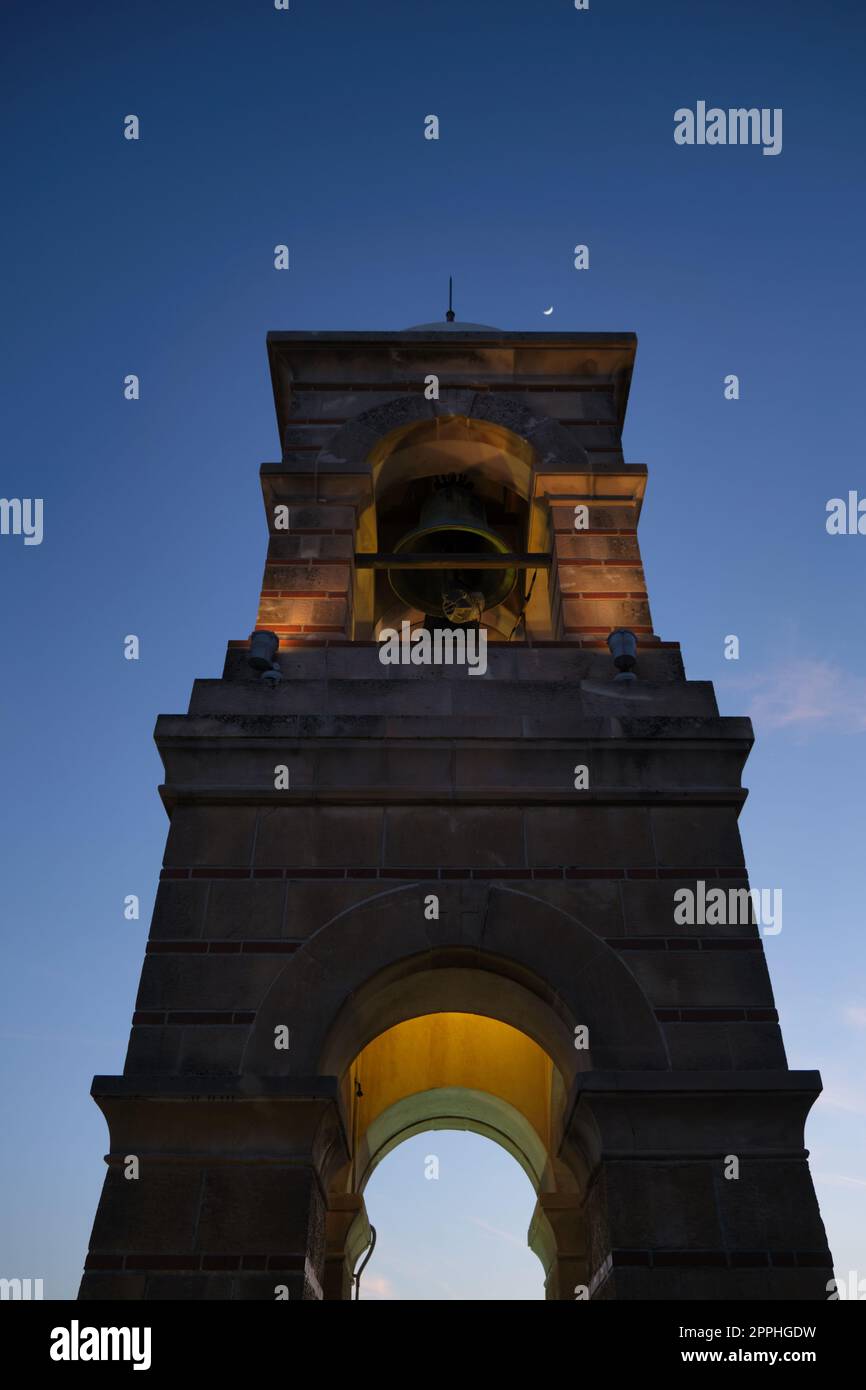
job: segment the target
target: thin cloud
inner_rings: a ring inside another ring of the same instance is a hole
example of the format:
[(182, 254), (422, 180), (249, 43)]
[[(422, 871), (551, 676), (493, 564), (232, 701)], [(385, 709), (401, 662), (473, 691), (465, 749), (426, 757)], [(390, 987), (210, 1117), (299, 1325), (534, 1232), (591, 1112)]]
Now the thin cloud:
[(794, 728), (819, 730), (828, 727), (839, 733), (866, 733), (866, 677), (856, 676), (831, 663), (813, 659), (802, 659), (777, 666), (760, 676), (744, 680), (731, 681), (730, 685), (753, 691), (749, 713), (757, 727), (765, 730)]
[(866, 1188), (866, 1180), (839, 1174), (815, 1172), (814, 1175), (815, 1179), (823, 1182), (831, 1186), (853, 1187)]
[(476, 1217), (470, 1217), (469, 1219), (473, 1224), (486, 1231), (498, 1237), (521, 1250), (525, 1251), (527, 1247), (526, 1241), (519, 1239), (512, 1234), (491, 1225)]
[(860, 1092), (836, 1082), (832, 1087), (823, 1091), (820, 1098), (820, 1103), (833, 1109), (852, 1114), (866, 1115), (866, 1099)]
[(365, 1299), (372, 1300), (392, 1300), (399, 1298), (392, 1283), (386, 1276), (371, 1275), (361, 1278), (361, 1302)]
[[(361, 1283), (361, 1301), (415, 1301), (422, 1296), (407, 1291), (406, 1287), (400, 1287), (383, 1275), (363, 1275)], [(440, 1279), (430, 1278), (433, 1287), (443, 1290), (448, 1299), (456, 1299), (452, 1286)], [(417, 1281), (421, 1271), (408, 1265), (413, 1281)]]
[(844, 1014), (846, 1021), (852, 1026), (859, 1029), (866, 1029), (866, 1007), (858, 1006), (850, 1006), (845, 1009)]

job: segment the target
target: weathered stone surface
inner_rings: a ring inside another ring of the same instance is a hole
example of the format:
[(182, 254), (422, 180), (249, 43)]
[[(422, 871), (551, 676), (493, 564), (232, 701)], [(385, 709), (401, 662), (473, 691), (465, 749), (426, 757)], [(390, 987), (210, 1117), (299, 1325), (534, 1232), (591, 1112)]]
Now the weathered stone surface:
[[(346, 1297), (368, 1235), (362, 1186), (393, 1139), (423, 1125), (474, 1127), (519, 1154), (539, 1196), (530, 1234), (552, 1299), (588, 1282), (594, 1299), (823, 1299), (832, 1264), (806, 1161), (803, 1124), (821, 1085), (817, 1073), (788, 1071), (759, 930), (750, 922), (675, 921), (679, 890), (749, 888), (737, 823), (752, 732), (748, 719), (720, 717), (712, 684), (686, 680), (680, 648), (654, 634), (637, 534), (648, 470), (621, 460), (620, 440), (636, 342), (631, 334), (518, 334), (458, 323), (397, 333), (271, 334), (269, 346), (283, 459), (260, 470), (269, 537), (258, 626), (279, 629), (279, 683), (267, 685), (249, 665), (246, 640), (229, 645), (222, 679), (196, 681), (187, 715), (161, 716), (156, 727), (170, 827), (123, 1077), (96, 1077), (93, 1093), (110, 1126), (110, 1158), (80, 1298), (268, 1299), (284, 1284), (294, 1302)], [(455, 470), (479, 481), (510, 545), (551, 554), (522, 617), (518, 599), (494, 614), (483, 677), (462, 668), (382, 664), (376, 632), (401, 612), (383, 574), (353, 564), (354, 553), (386, 549), (413, 524), (429, 477)], [(623, 625), (638, 634), (636, 681), (616, 681), (606, 636)], [(128, 1183), (121, 1162), (138, 1154), (142, 1177)], [(425, 400), (427, 375), (440, 377), (440, 400)], [(276, 504), (288, 506), (288, 531), (274, 528)], [(588, 506), (589, 530), (574, 530), (578, 503)], [(724, 1178), (727, 1155), (742, 1163), (738, 1181)], [(289, 787), (277, 786), (275, 768), (289, 768)]]
[(384, 849), (384, 865), (390, 868), (412, 866), (432, 855), (438, 865), (445, 867), (509, 868), (521, 864), (525, 858), (521, 812), (514, 808), (465, 807), (460, 809), (419, 807), (390, 807), (386, 813)]
[(283, 935), (286, 895), (286, 885), (282, 880), (253, 879), (249, 880), (213, 880), (210, 885), (205, 919), (204, 934), (210, 940), (247, 940), (279, 938)]
[(653, 809), (651, 813), (652, 829), (659, 864), (666, 866), (702, 865), (706, 863), (708, 845), (712, 846), (714, 857), (712, 863), (732, 867), (743, 865), (744, 859), (735, 811), (723, 809), (717, 810), (703, 806), (695, 809), (665, 808)]
[(196, 807), (178, 806), (173, 813), (164, 860), (166, 867), (183, 867), (204, 865), (223, 866), (241, 866), (250, 864), (256, 820), (255, 808), (219, 806)]
[(774, 1002), (763, 952), (730, 952), (703, 950), (698, 952), (670, 951), (632, 951), (628, 952), (627, 963), (655, 1007), (738, 1007), (774, 1008)]
[(144, 963), (136, 1006), (141, 1011), (188, 1011), (201, 1009), (204, 1001), (208, 1010), (219, 1012), (250, 1011), (257, 1007), (282, 964), (282, 957), (258, 954), (209, 954), (162, 954), (148, 956)]
[(528, 857), (533, 866), (572, 866), (606, 868), (645, 867), (655, 863), (648, 811), (642, 808), (574, 807), (568, 808), (532, 808), (525, 813)]
[(136, 1180), (127, 1180), (120, 1165), (112, 1165), (107, 1172), (91, 1240), (91, 1249), (103, 1252), (125, 1251), (158, 1254), (193, 1250), (200, 1203), (201, 1175), (192, 1166), (166, 1161), (149, 1162), (142, 1156), (140, 1177)]
[(273, 866), (320, 867), (370, 866), (379, 862), (383, 817), (382, 811), (374, 807), (289, 807), (260, 810), (254, 863), (259, 867)]
[(201, 881), (179, 880), (167, 880), (159, 883), (150, 930), (150, 939), (155, 940), (166, 939), (170, 940), (193, 939), (202, 936), (208, 901), (208, 883)]

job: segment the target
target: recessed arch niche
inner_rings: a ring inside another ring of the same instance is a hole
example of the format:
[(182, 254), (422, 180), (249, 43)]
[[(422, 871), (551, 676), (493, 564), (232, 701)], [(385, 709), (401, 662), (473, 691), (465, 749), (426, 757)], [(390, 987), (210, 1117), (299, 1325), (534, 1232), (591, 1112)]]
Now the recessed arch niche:
[[(527, 1233), (527, 1244), (539, 1258), (548, 1284), (561, 1254), (559, 1238), (548, 1215), (549, 1204), (566, 1204), (574, 1222), (579, 1222), (580, 1197), (577, 1179), (555, 1156), (566, 1097), (564, 1081), (551, 1056), (526, 1033), (498, 1019), (479, 1014), (444, 1011), (412, 1017), (385, 1029), (364, 1046), (343, 1075), (343, 1094), (350, 1098), (352, 1164), (339, 1177), (333, 1197), (362, 1199), (371, 1177), (383, 1160), (410, 1137), (439, 1129), (469, 1131), (492, 1141), (514, 1158), (530, 1181), (538, 1199)], [(355, 1218), (347, 1232), (346, 1247), (355, 1259), (367, 1244), (369, 1228), (366, 1206), (358, 1200)]]
[[(546, 550), (550, 542), (546, 507), (534, 496), (533, 479), (537, 464), (536, 451), (526, 438), (503, 424), (457, 412), (412, 420), (384, 433), (375, 443), (367, 458), (372, 484), (370, 505), (359, 517), (357, 546), (365, 550), (391, 551), (402, 536), (416, 525), (423, 501), (431, 494), (435, 478), (455, 474), (465, 477), (484, 504), (490, 526), (516, 551), (532, 548)], [(376, 638), (384, 627), (397, 627), (403, 621), (423, 622), (422, 612), (404, 606), (390, 588), (385, 572), (372, 573), (361, 570), (356, 577), (355, 608), (356, 626)], [(490, 641), (507, 640), (514, 630), (534, 575), (521, 571), (516, 588), (506, 601), (485, 612), (483, 621)], [(536, 581), (546, 592), (547, 572), (540, 572)]]

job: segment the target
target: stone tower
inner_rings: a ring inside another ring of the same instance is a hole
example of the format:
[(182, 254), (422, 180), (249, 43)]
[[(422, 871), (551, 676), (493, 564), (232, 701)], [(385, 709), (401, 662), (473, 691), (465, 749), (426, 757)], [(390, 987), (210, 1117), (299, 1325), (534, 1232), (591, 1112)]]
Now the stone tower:
[[(271, 333), (268, 344), (282, 458), (260, 470), (270, 540), (256, 627), (279, 636), (274, 671), (251, 668), (249, 640), (230, 642), (222, 679), (196, 681), (188, 713), (157, 720), (169, 833), (123, 1076), (94, 1078), (93, 1094), (110, 1127), (108, 1167), (79, 1296), (84, 1299), (344, 1299), (370, 1235), (362, 1192), (373, 1168), (404, 1137), (431, 1128), (468, 1128), (497, 1140), (522, 1164), (539, 1194), (529, 1236), (553, 1299), (823, 1299), (833, 1269), (804, 1150), (804, 1120), (821, 1087), (818, 1073), (788, 1070), (759, 927), (748, 914), (700, 912), (702, 902), (744, 903), (748, 884), (737, 823), (752, 732), (748, 719), (720, 717), (711, 683), (686, 680), (678, 644), (655, 636), (636, 536), (647, 469), (623, 462), (621, 435), (637, 341), (632, 334), (516, 333), (452, 321), (399, 332)], [(438, 477), (468, 478), (516, 571), (510, 593), (482, 615), (487, 672), (466, 665), (382, 664), (383, 629), (418, 632), (426, 616), (396, 594), (394, 558)], [(619, 679), (606, 639), (621, 628), (636, 638), (636, 679)], [(693, 921), (682, 921), (683, 889), (695, 894)], [(138, 1179), (124, 1176), (127, 1156), (139, 1158)]]

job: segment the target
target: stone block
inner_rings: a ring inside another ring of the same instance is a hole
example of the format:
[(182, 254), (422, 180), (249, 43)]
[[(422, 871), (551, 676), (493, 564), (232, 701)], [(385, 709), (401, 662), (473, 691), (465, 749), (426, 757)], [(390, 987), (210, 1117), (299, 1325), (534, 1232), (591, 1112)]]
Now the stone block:
[(564, 597), (562, 607), (564, 631), (569, 632), (584, 632), (602, 628), (606, 634), (620, 626), (645, 632), (652, 632), (652, 621), (647, 601), (642, 599), (620, 598), (591, 599)]
[[(78, 1301), (142, 1301), (146, 1296), (146, 1276), (124, 1272), (108, 1272), (86, 1271), (83, 1276), (78, 1295)], [(86, 1318), (81, 1320), (86, 1323)]]
[(335, 504), (290, 506), (287, 532), (279, 532), (275, 534), (288, 534), (301, 531), (341, 532), (355, 533), (356, 519), (354, 507)]
[(190, 1251), (193, 1247), (201, 1193), (201, 1174), (195, 1165), (157, 1161), (149, 1162), (146, 1154), (141, 1156), (140, 1175), (137, 1180), (126, 1180), (120, 1167), (112, 1165), (107, 1172), (93, 1230), (90, 1250), (102, 1252), (145, 1252), (155, 1254)]
[(733, 1065), (736, 1069), (747, 1069), (786, 1068), (788, 1064), (780, 1026), (776, 1023), (749, 1022), (741, 1025), (726, 1025), (728, 1036), (728, 1045)]
[(623, 958), (655, 1008), (746, 1007), (774, 1008), (774, 1002), (763, 951), (641, 951), (629, 950)]
[(360, 741), (348, 746), (342, 743), (331, 747), (324, 745), (316, 760), (316, 785), (320, 788), (333, 787), (366, 791), (375, 788), (389, 789), (404, 788), (415, 795), (420, 786), (429, 789), (431, 794), (450, 793), (453, 785), (452, 751), (439, 742), (427, 747), (405, 740), (391, 740), (386, 738)]
[(598, 535), (589, 530), (583, 531), (575, 531), (572, 524), (571, 531), (556, 530), (554, 550), (558, 560), (592, 560), (624, 563), (641, 561), (637, 535)]
[(149, 936), (151, 940), (179, 940), (200, 938), (203, 933), (209, 885), (207, 881), (195, 880), (163, 880), (158, 886)]
[(173, 810), (164, 860), (165, 867), (212, 866), (248, 866), (251, 858), (256, 817), (256, 811), (253, 807), (180, 805)]
[(294, 1255), (302, 1261), (312, 1245), (312, 1261), (315, 1266), (317, 1253), (314, 1244), (318, 1232), (320, 1258), (324, 1251), (324, 1215), (321, 1196), (312, 1171), (308, 1169), (248, 1164), (211, 1167), (206, 1173), (195, 1249), (230, 1254), (234, 1252)]
[(340, 559), (351, 560), (354, 553), (353, 537), (348, 534), (327, 534), (300, 532), (295, 533), (275, 532), (270, 535), (267, 556), (268, 567), (295, 563), (302, 560), (321, 561)]
[(522, 813), (515, 807), (391, 807), (386, 810), (384, 853), (384, 865), (391, 868), (425, 866), (428, 860), (445, 867), (499, 868), (518, 867), (524, 863)]
[(146, 1299), (162, 1301), (227, 1301), (233, 1298), (234, 1281), (231, 1275), (211, 1273), (180, 1274), (158, 1272), (148, 1275)]
[(330, 880), (288, 880), (284, 932), (287, 939), (304, 939), (341, 914), (382, 892), (383, 884), (380, 880), (342, 882)]
[(566, 597), (596, 595), (600, 593), (611, 594), (630, 594), (646, 590), (644, 574), (639, 566), (626, 568), (618, 565), (578, 565), (563, 563), (557, 567), (557, 579), (561, 593)]
[(170, 1030), (181, 1035), (176, 1072), (183, 1075), (212, 1076), (234, 1075), (239, 1074), (244, 1051), (249, 1034), (249, 1028), (238, 1025), (195, 1025)]
[[(739, 1178), (725, 1180), (720, 1164), (715, 1174), (716, 1198), (728, 1243), (732, 1248), (753, 1249), (818, 1251), (827, 1248), (826, 1236), (806, 1161), (771, 1162), (761, 1159), (749, 1160), (748, 1155), (740, 1155)], [(732, 1143), (730, 1153), (738, 1155), (737, 1145)]]
[(379, 863), (382, 832), (383, 811), (376, 807), (314, 807), (265, 808), (260, 811), (255, 854), (255, 866), (321, 867), (368, 867)]
[(256, 626), (262, 628), (297, 627), (301, 629), (323, 629), (342, 631), (346, 625), (348, 614), (346, 599), (292, 597), (288, 598), (264, 598), (260, 600)]
[(725, 1069), (734, 1067), (729, 1044), (729, 1035), (737, 1027), (749, 1025), (729, 1025), (722, 1023), (666, 1023), (662, 1025), (673, 1070)]
[(738, 827), (736, 811), (731, 808), (717, 808), (706, 806), (654, 808), (651, 813), (653, 833), (659, 866), (718, 866), (731, 867), (745, 864)]
[(202, 1010), (233, 1012), (254, 1010), (285, 962), (283, 955), (234, 954), (160, 955), (145, 957), (136, 1006), (137, 1010), (150, 1011), (174, 1010), (184, 1012)]
[(618, 880), (590, 879), (584, 880), (554, 881), (534, 880), (521, 889), (534, 898), (545, 902), (578, 921), (581, 926), (603, 938), (622, 936), (624, 929), (621, 901), (621, 884)]
[(531, 807), (525, 811), (527, 850), (530, 864), (535, 867), (558, 866), (617, 868), (650, 866), (654, 860), (648, 812), (644, 808), (599, 806)]
[[(676, 922), (674, 915), (678, 904), (674, 894), (683, 889), (696, 893), (696, 879), (681, 878), (642, 880), (644, 879), (625, 879), (621, 889), (626, 935), (645, 935), (663, 937), (695, 937), (705, 935), (717, 936), (723, 934), (728, 939), (757, 937), (755, 927), (747, 923), (730, 925), (723, 928), (709, 927), (705, 924)], [(712, 886), (737, 888), (746, 885), (738, 879), (712, 879)]]
[(228, 880), (216, 880), (211, 881), (203, 935), (211, 940), (239, 940), (276, 939), (282, 937), (285, 912), (286, 886), (284, 881), (268, 879)]
[(724, 1242), (715, 1199), (713, 1166), (707, 1162), (657, 1163), (651, 1161), (623, 1163), (613, 1161), (605, 1164), (606, 1235), (611, 1247), (637, 1249), (663, 1247), (686, 1250), (719, 1249)]
[(619, 506), (587, 499), (584, 504), (588, 507), (588, 526), (582, 530), (574, 530), (574, 501), (560, 502), (551, 499), (551, 521), (555, 533), (582, 537), (596, 532), (634, 532), (636, 524), (635, 507), (629, 503)]
[(287, 591), (293, 595), (314, 593), (321, 594), (346, 591), (351, 582), (352, 573), (348, 564), (339, 565), (316, 563), (311, 560), (306, 563), (284, 563), (277, 565), (270, 564), (266, 567), (263, 579), (263, 589)]
[(152, 1025), (134, 1025), (131, 1031), (124, 1068), (124, 1074), (174, 1073), (178, 1070), (181, 1044), (181, 1028), (174, 1026)]

